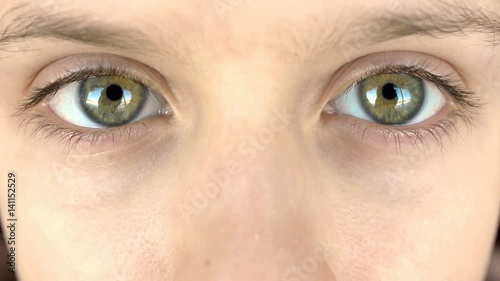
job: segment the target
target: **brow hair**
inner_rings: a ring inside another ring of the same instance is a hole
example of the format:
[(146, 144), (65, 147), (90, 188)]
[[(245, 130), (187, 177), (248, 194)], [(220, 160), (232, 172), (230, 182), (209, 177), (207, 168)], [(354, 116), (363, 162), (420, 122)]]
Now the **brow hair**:
[[(463, 37), (475, 35), (483, 35), (477, 42), (483, 42), (487, 46), (495, 47), (500, 45), (500, 15), (495, 11), (488, 11), (483, 8), (472, 6), (466, 3), (457, 3), (435, 2), (426, 5), (423, 0), (414, 8), (407, 5), (401, 11), (396, 8), (384, 10), (377, 9), (357, 11), (358, 15), (342, 29), (342, 24), (330, 18), (311, 17), (309, 24), (297, 28), (288, 22), (278, 26), (281, 35), (280, 40), (286, 47), (289, 57), (302, 60), (312, 52), (314, 56), (341, 50), (344, 56), (349, 57), (357, 50), (379, 43), (411, 36), (442, 38), (449, 36), (459, 36)], [(311, 30), (311, 26), (316, 26), (316, 32)], [(349, 11), (340, 11), (344, 13)]]
[(466, 36), (474, 34), (481, 34), (485, 35), (485, 42), (492, 45), (497, 46), (500, 42), (500, 15), (494, 11), (489, 11), (476, 7), (469, 7), (463, 4), (438, 2), (434, 7), (418, 7), (408, 14), (399, 15), (394, 13), (390, 13), (391, 16), (383, 19), (375, 20), (385, 32), (376, 33), (371, 39), (371, 43), (390, 40), (395, 38), (404, 37), (411, 35), (422, 35), (436, 37), (451, 35)]
[[(69, 16), (62, 14), (52, 14), (42, 9), (35, 9), (27, 4), (23, 4), (12, 8), (6, 12), (0, 19), (0, 47), (28, 39), (39, 38), (52, 38), (71, 41), (75, 41), (98, 46), (109, 46), (122, 49), (132, 49), (144, 48), (141, 44), (146, 38), (142, 31), (131, 27), (124, 28), (112, 23), (100, 23), (86, 17), (80, 17), (73, 14)], [(10, 19), (6, 18), (11, 15), (15, 15)]]
[[(280, 29), (280, 40), (287, 40), (291, 43), (285, 52), (291, 52), (295, 54), (305, 51), (323, 52), (332, 50), (332, 46), (343, 48), (361, 48), (374, 44), (390, 40), (411, 36), (428, 36), (436, 38), (450, 35), (463, 36), (481, 34), (485, 35), (485, 42), (492, 46), (500, 45), (500, 15), (495, 11), (487, 11), (479, 7), (471, 7), (469, 3), (452, 3), (435, 1), (430, 4), (422, 2), (411, 8), (412, 4), (403, 4), (405, 9), (401, 12), (394, 10), (382, 10), (375, 8), (365, 11), (360, 10), (354, 20), (349, 24), (345, 30), (340, 30), (339, 25), (330, 20), (328, 24), (322, 19), (314, 18), (309, 25), (300, 27), (300, 32), (289, 30), (293, 24), (288, 23)], [(67, 15), (32, 7), (32, 4), (23, 4), (14, 7), (4, 13), (0, 18), (0, 51), (16, 43), (35, 38), (52, 38), (83, 43), (93, 45), (110, 47), (133, 51), (148, 53), (161, 51), (177, 57), (186, 57), (185, 49), (172, 43), (178, 40), (171, 40), (155, 49), (155, 42), (141, 30), (130, 26), (125, 27), (102, 19), (91, 18), (87, 15), (72, 12)]]

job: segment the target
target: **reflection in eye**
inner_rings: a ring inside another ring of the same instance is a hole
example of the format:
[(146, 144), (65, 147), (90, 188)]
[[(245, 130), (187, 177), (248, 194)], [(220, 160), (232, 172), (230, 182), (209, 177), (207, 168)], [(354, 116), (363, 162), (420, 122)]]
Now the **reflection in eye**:
[(89, 78), (85, 80), (71, 83), (58, 91), (49, 102), (50, 109), (58, 116), (64, 120), (74, 125), (91, 128), (102, 128), (113, 127), (122, 125), (145, 118), (163, 114), (166, 102), (161, 96), (154, 93), (144, 85), (131, 79), (121, 76), (102, 76)]
[(390, 125), (408, 125), (420, 123), (434, 116), (438, 111), (444, 107), (446, 103), (446, 99), (444, 95), (432, 82), (426, 81), (420, 78), (405, 74), (379, 74), (367, 78), (354, 85), (341, 96), (335, 100), (333, 105), (337, 113), (349, 115), (381, 124)]

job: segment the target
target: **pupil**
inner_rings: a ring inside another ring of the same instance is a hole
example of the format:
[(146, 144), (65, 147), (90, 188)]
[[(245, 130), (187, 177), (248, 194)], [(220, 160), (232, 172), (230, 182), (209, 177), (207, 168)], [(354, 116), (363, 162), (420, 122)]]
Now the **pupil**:
[(106, 90), (106, 94), (108, 99), (112, 101), (118, 101), (122, 99), (123, 97), (123, 90), (120, 86), (113, 84), (114, 85), (110, 85)]
[(396, 88), (397, 88), (394, 84), (390, 83), (387, 84), (382, 87), (382, 94), (385, 99), (390, 100), (391, 100), (397, 97), (397, 92)]

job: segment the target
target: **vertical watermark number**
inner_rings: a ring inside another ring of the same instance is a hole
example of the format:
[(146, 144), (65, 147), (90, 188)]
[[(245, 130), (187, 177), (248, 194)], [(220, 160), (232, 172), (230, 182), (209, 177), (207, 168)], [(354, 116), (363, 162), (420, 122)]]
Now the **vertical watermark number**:
[(15, 174), (11, 172), (12, 173), (8, 173), (7, 186), (7, 209), (8, 207), (7, 216), (7, 223), (6, 221), (7, 231), (5, 237), (7, 244), (7, 257), (8, 271), (15, 273), (16, 263), (16, 225), (17, 221), (16, 210), (16, 197), (17, 179)]

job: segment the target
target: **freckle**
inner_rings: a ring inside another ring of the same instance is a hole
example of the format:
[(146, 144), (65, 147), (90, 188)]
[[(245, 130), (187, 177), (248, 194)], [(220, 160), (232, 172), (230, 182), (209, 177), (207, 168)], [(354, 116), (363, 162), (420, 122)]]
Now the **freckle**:
[(206, 267), (210, 267), (211, 263), (210, 259), (206, 259), (205, 261), (205, 265)]

